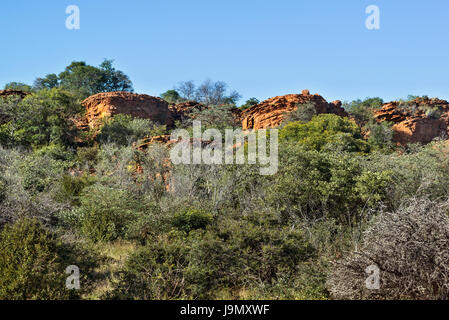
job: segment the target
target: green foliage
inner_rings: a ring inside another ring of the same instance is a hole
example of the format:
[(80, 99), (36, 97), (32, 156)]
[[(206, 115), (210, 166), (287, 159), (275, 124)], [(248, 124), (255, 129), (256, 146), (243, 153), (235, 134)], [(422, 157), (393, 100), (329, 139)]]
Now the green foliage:
[(268, 198), (274, 207), (287, 219), (298, 219), (313, 220), (325, 217), (331, 217), (343, 222), (351, 224), (359, 220), (367, 204), (375, 205), (386, 198), (386, 190), (381, 187), (386, 187), (391, 180), (390, 175), (385, 173), (372, 173), (363, 169), (364, 158), (345, 153), (328, 153), (313, 151), (305, 151), (299, 146), (289, 145), (280, 151), (281, 158), (279, 167), (280, 169), (269, 189)]
[(295, 142), (301, 144), (306, 150), (315, 150), (319, 151), (324, 149), (364, 153), (369, 152), (369, 145), (362, 139), (360, 129), (353, 121), (331, 114), (322, 114), (313, 117), (311, 121), (304, 123), (299, 121), (289, 123), (280, 130), (279, 135), (280, 141), (291, 142)]
[(9, 132), (9, 140), (25, 145), (38, 145), (38, 146), (50, 144), (72, 145), (76, 134), (77, 130), (72, 120), (73, 116), (79, 113), (82, 109), (81, 105), (77, 104), (74, 97), (69, 93), (60, 89), (55, 89), (49, 90), (45, 89), (27, 97), (21, 101), (16, 109), (11, 111), (10, 117), (13, 119), (10, 122), (1, 126), (3, 130), (7, 127), (7, 132)]
[(97, 139), (100, 143), (113, 143), (125, 146), (129, 145), (147, 136), (160, 135), (165, 134), (165, 126), (159, 126), (147, 119), (133, 118), (132, 116), (120, 114), (112, 118), (105, 119), (101, 128), (101, 132), (98, 134)]
[(168, 90), (160, 95), (162, 99), (163, 99), (168, 102), (174, 104), (182, 102), (184, 100), (176, 90)]
[(174, 215), (172, 225), (181, 231), (188, 233), (193, 230), (204, 229), (212, 222), (213, 218), (212, 214), (200, 210), (194, 209), (185, 210), (180, 212)]
[(87, 175), (77, 176), (67, 175), (66, 173), (60, 180), (59, 185), (59, 189), (56, 194), (56, 199), (62, 202), (65, 201), (69, 201), (73, 205), (80, 205), (79, 197), (80, 197), (83, 190), (87, 187), (91, 185), (95, 182), (94, 178)]
[(64, 162), (54, 159), (47, 155), (31, 154), (26, 156), (19, 165), (19, 173), (24, 189), (33, 194), (46, 191), (53, 187), (54, 184), (62, 174), (65, 168)]
[(344, 103), (343, 106), (355, 119), (357, 122), (363, 125), (369, 122), (373, 119), (373, 112), (378, 109), (383, 105), (384, 101), (378, 97), (373, 98), (367, 98), (363, 101), (359, 99), (353, 101), (349, 103)]
[[(0, 276), (0, 299), (17, 300), (40, 300), (45, 299), (49, 300), (79, 298), (79, 294), (85, 291), (67, 290), (65, 281), (68, 276), (64, 270), (71, 265), (78, 265), (86, 275), (95, 266), (95, 262), (87, 254), (74, 248), (58, 239), (55, 234), (49, 231), (41, 224), (34, 220), (25, 219), (5, 227), (0, 234)], [(84, 275), (80, 281), (87, 280)], [(87, 282), (81, 284), (87, 288)]]
[(33, 91), (32, 87), (24, 83), (18, 82), (9, 82), (11, 83), (7, 83), (4, 87), (5, 90), (16, 90), (26, 92), (31, 92)]
[(246, 104), (241, 105), (240, 108), (242, 111), (250, 108), (255, 105), (259, 104), (261, 102), (258, 99), (253, 97), (253, 98), (248, 99), (245, 103)]
[(37, 78), (34, 82), (33, 88), (37, 91), (45, 89), (52, 89), (57, 87), (60, 85), (60, 81), (57, 75), (53, 73), (54, 74), (49, 74), (47, 75), (43, 78)]
[(185, 298), (204, 299), (217, 298), (219, 294), (226, 292), (237, 292), (242, 289), (250, 289), (261, 283), (269, 286), (279, 279), (295, 279), (298, 266), (310, 260), (314, 255), (314, 250), (306, 240), (300, 231), (279, 225), (271, 216), (264, 215), (260, 217), (254, 215), (250, 217), (229, 218), (223, 219), (212, 229), (191, 231), (185, 238), (185, 233), (174, 232), (158, 237), (157, 241), (148, 244), (130, 256), (121, 273), (120, 279), (110, 296), (125, 299), (181, 299)]
[(59, 74), (59, 86), (62, 88), (74, 93), (81, 99), (87, 98), (87, 97), (100, 92), (123, 91), (133, 91), (132, 84), (127, 75), (126, 75), (121, 71), (115, 70), (112, 66), (112, 60), (104, 60), (104, 62), (98, 67), (88, 65), (84, 62), (72, 62), (64, 71)]
[(84, 187), (79, 197), (80, 207), (75, 209), (68, 217), (78, 221), (74, 223), (78, 226), (81, 233), (94, 242), (102, 242), (114, 240), (120, 238), (124, 238), (127, 232), (128, 224), (145, 211), (144, 205), (127, 192), (123, 190), (119, 190), (112, 188), (96, 184), (88, 187)]
[(298, 104), (297, 109), (291, 112), (286, 113), (285, 118), (282, 124), (282, 126), (283, 126), (291, 122), (298, 122), (296, 121), (306, 122), (310, 121), (317, 114), (315, 105), (312, 103), (306, 103), (304, 104)]
[(369, 131), (369, 136), (368, 141), (371, 146), (376, 150), (392, 150), (394, 146), (393, 140), (394, 132), (392, 128), (392, 124), (387, 122), (383, 122), (379, 123), (371, 122), (364, 127)]

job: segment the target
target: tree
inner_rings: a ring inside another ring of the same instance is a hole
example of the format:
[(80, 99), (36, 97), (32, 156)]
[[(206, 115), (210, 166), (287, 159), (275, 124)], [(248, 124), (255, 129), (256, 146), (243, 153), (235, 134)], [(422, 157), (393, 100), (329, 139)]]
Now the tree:
[(38, 91), (39, 90), (46, 89), (44, 88), (50, 89), (58, 87), (60, 84), (59, 78), (56, 74), (52, 73), (47, 75), (43, 78), (37, 78), (34, 82), (34, 86), (33, 84), (34, 89)]
[(112, 65), (114, 60), (109, 60), (105, 59), (100, 65), (100, 69), (103, 74), (104, 81), (102, 91), (108, 92), (115, 91), (128, 91), (132, 92), (133, 90), (132, 83), (127, 75), (125, 75), (122, 71), (116, 70)]
[(113, 61), (105, 59), (98, 68), (81, 61), (74, 61), (62, 72), (57, 76), (54, 74), (50, 74), (43, 78), (37, 78), (33, 86), (38, 90), (59, 87), (75, 94), (80, 99), (84, 99), (91, 95), (102, 92), (121, 91), (133, 91), (132, 84), (128, 76), (121, 71), (115, 69), (112, 65)]
[(255, 99), (254, 97), (249, 99), (245, 102), (246, 103), (241, 106), (240, 107), (241, 110), (245, 110), (248, 109), (253, 106), (259, 104), (260, 101), (256, 98)]
[(69, 145), (73, 143), (77, 130), (71, 118), (82, 110), (81, 105), (77, 104), (73, 95), (68, 92), (58, 88), (52, 89), (45, 89), (27, 97), (19, 103), (18, 108), (12, 111), (12, 118), (13, 120), (2, 126), (8, 126), (9, 130), (10, 139), (25, 145), (45, 145), (53, 143)]
[(241, 97), (239, 93), (235, 91), (228, 92), (228, 85), (224, 82), (220, 81), (214, 82), (209, 79), (203, 82), (200, 86), (196, 87), (193, 81), (182, 82), (175, 88), (181, 95), (181, 97), (187, 100), (195, 100), (207, 106), (216, 105), (235, 105)]
[(176, 90), (169, 90), (161, 94), (161, 98), (170, 103), (174, 103), (175, 104), (181, 102), (184, 100)]
[(363, 125), (369, 122), (373, 117), (373, 112), (381, 107), (384, 103), (383, 99), (377, 97), (372, 98), (367, 98), (363, 101), (359, 99), (351, 102), (350, 103), (346, 102), (343, 106), (350, 114), (354, 116), (355, 120), (359, 123)]
[(26, 92), (31, 92), (33, 91), (32, 87), (24, 83), (20, 82), (9, 82), (11, 83), (7, 83), (4, 87), (5, 90), (16, 90)]

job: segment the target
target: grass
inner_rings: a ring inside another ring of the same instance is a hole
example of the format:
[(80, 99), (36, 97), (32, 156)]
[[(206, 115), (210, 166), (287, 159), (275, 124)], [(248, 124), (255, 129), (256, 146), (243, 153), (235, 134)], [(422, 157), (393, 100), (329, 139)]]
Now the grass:
[(95, 271), (95, 286), (93, 292), (82, 298), (89, 300), (101, 300), (106, 293), (112, 289), (112, 285), (116, 278), (117, 273), (124, 264), (128, 256), (134, 252), (137, 247), (134, 243), (128, 241), (121, 240), (110, 243), (105, 243), (97, 244), (97, 249), (104, 258), (99, 266)]

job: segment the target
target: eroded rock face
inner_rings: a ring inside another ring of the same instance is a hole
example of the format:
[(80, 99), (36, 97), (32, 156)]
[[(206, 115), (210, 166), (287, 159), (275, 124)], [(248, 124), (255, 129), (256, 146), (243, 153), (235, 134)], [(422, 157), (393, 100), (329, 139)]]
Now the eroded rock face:
[(341, 101), (335, 101), (329, 104), (324, 98), (317, 94), (311, 95), (309, 90), (303, 90), (301, 94), (290, 94), (282, 96), (278, 96), (264, 101), (242, 112), (241, 117), (243, 130), (254, 129), (256, 130), (276, 127), (280, 125), (285, 118), (287, 113), (291, 112), (297, 109), (298, 105), (303, 104), (310, 103), (314, 104), (317, 114), (326, 113), (333, 113), (342, 116), (348, 116), (347, 114), (341, 106)]
[(186, 101), (188, 102), (184, 102), (177, 104), (168, 106), (171, 113), (171, 115), (174, 121), (178, 120), (181, 121), (186, 118), (190, 117), (192, 113), (196, 110), (200, 111), (205, 109), (206, 107), (203, 105), (194, 101)]
[(393, 123), (394, 137), (394, 141), (399, 144), (404, 145), (411, 143), (430, 143), (434, 138), (446, 136), (448, 134), (449, 120), (449, 102), (435, 98), (431, 99), (427, 98), (418, 98), (407, 103), (394, 101), (384, 104), (380, 110), (375, 113), (375, 119), (379, 122), (388, 121)]
[(167, 102), (163, 99), (143, 94), (138, 94), (126, 92), (110, 92), (106, 93), (100, 93), (87, 98), (81, 103), (86, 109), (86, 118), (88, 125), (92, 128), (96, 127), (101, 123), (101, 119), (119, 114), (128, 114), (134, 117), (149, 119), (158, 123), (165, 124), (169, 127), (173, 125), (173, 120)]
[(20, 90), (0, 90), (0, 97), (4, 97), (15, 96), (19, 97), (23, 99), (24, 98), (28, 95), (31, 94)]

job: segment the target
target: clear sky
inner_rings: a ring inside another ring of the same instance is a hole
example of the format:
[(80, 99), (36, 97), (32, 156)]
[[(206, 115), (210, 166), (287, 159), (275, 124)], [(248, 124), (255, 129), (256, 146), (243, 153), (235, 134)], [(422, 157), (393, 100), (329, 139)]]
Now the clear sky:
[[(184, 80), (194, 80), (198, 83), (207, 78), (224, 81), (243, 95), (242, 101), (254, 96), (261, 100), (274, 96), (290, 93), (299, 93), (303, 88), (322, 95), (329, 100), (349, 100), (371, 96), (378, 96), (390, 100), (410, 94), (436, 96), (449, 100), (449, 0), (341, 0), (222, 0), (38, 0), (2, 0), (0, 8), (1, 47), (0, 54), (0, 87), (13, 80), (31, 84), (36, 77), (61, 72), (70, 62), (75, 60), (97, 65), (105, 58), (114, 59), (116, 67), (130, 76), (136, 92), (158, 95)], [(73, 4), (80, 7), (80, 30), (69, 30), (65, 28), (66, 7)], [(365, 26), (366, 15), (365, 10), (368, 5), (377, 5), (380, 9), (380, 30), (368, 30)]]

